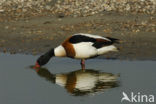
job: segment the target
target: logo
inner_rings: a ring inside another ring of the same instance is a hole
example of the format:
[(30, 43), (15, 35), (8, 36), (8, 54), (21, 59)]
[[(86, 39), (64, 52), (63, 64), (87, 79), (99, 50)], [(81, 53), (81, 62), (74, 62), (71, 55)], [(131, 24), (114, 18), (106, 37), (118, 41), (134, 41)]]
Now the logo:
[(131, 92), (130, 95), (129, 95), (124, 92), (122, 92), (123, 98), (122, 96), (121, 102), (127, 101), (128, 102), (150, 102), (148, 103), (152, 102), (150, 103), (154, 102), (154, 95), (150, 95), (142, 94), (139, 92), (135, 94), (134, 92)]

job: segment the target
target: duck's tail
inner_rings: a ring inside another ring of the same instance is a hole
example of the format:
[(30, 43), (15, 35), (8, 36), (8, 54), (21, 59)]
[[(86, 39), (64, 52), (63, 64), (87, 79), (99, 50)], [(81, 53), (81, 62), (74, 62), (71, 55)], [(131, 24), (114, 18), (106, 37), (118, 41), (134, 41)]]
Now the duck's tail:
[(110, 37), (105, 37), (112, 41), (112, 43), (120, 43), (120, 40), (119, 39)]

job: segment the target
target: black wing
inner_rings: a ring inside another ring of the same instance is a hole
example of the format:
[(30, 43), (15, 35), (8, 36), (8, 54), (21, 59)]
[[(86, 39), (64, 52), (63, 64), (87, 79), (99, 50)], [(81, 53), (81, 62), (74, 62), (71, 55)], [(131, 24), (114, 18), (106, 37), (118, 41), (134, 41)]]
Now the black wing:
[[(105, 46), (108, 46), (114, 44), (114, 43), (118, 43), (118, 39), (115, 39), (115, 38), (106, 37), (107, 39), (109, 39), (109, 40), (105, 40), (105, 39), (96, 39), (96, 42), (94, 42), (93, 46), (97, 48), (100, 48)], [(109, 41), (110, 40), (110, 41)]]
[(76, 35), (72, 36), (69, 40), (69, 42), (74, 44), (82, 42), (96, 42), (96, 39), (91, 37), (89, 37), (82, 35)]

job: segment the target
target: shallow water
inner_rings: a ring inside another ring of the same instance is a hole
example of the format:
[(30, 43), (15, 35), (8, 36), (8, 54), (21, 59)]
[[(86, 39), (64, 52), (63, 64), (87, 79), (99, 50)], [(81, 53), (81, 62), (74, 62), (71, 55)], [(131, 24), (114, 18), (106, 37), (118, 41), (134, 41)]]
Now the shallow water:
[[(156, 96), (156, 72), (155, 61), (141, 61), (107, 60), (101, 59), (95, 58), (97, 59), (91, 59), (86, 61), (86, 71), (80, 70), (79, 60), (75, 60), (67, 58), (55, 58), (51, 59), (49, 63), (45, 67), (41, 69), (32, 69), (31, 67), (35, 62), (35, 61), (38, 56), (26, 55), (22, 55), (18, 54), (14, 55), (0, 53), (0, 104), (60, 104), (105, 104), (103, 103), (110, 104), (121, 104), (121, 98), (123, 97), (122, 92), (125, 92), (129, 97), (131, 92), (134, 92), (134, 94), (138, 94), (139, 91), (141, 96), (141, 94), (152, 95)], [(122, 104), (128, 104), (128, 101), (123, 101)]]

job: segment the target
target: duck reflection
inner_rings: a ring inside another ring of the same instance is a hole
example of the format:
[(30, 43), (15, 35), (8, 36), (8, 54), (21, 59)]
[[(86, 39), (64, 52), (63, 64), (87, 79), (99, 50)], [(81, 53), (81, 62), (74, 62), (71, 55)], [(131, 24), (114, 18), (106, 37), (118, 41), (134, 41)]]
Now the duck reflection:
[(113, 87), (118, 87), (118, 83), (117, 79), (119, 76), (120, 75), (115, 75), (111, 73), (100, 72), (95, 70), (90, 69), (82, 70), (81, 69), (79, 70), (67, 73), (53, 74), (45, 68), (38, 68), (40, 69), (36, 69), (37, 74), (42, 77), (43, 77), (49, 81), (53, 83), (57, 84), (64, 87), (67, 91), (73, 95), (77, 96), (81, 96), (91, 94), (93, 94), (97, 92), (101, 92), (105, 90), (106, 89), (115, 88)]

